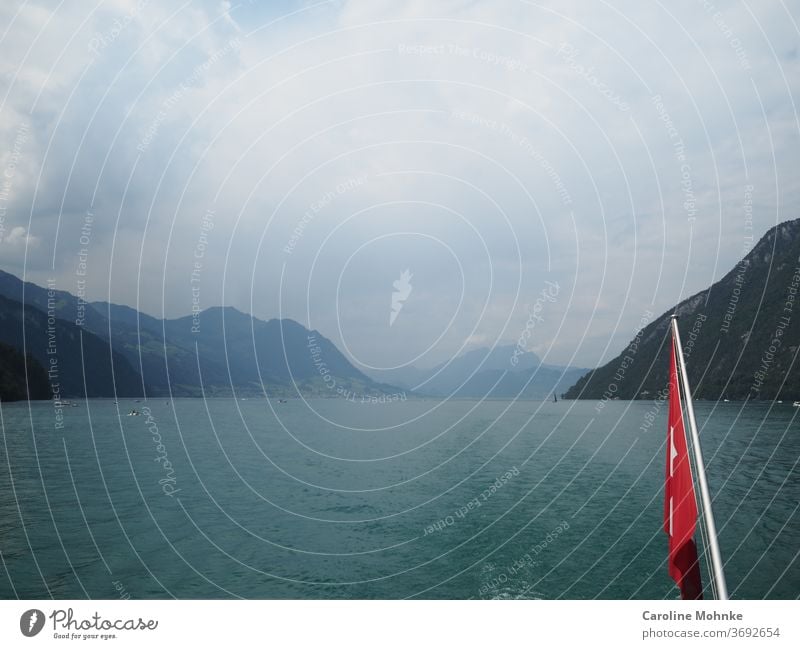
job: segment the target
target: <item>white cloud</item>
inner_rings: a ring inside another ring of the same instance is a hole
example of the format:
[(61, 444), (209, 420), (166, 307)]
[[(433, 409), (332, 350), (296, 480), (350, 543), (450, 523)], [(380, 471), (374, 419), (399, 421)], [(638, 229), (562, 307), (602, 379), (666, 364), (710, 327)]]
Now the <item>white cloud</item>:
[(27, 246), (36, 246), (38, 243), (38, 239), (29, 235), (24, 227), (20, 226), (16, 226), (9, 231), (7, 235), (0, 240), (0, 244), (13, 248), (19, 248)]

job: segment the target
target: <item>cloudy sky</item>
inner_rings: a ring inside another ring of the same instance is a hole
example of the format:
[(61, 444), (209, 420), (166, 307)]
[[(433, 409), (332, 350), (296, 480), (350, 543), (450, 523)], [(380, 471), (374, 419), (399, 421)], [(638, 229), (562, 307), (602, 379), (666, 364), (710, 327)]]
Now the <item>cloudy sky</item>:
[(156, 3), (143, 0), (115, 0), (96, 3), (4, 2), (0, 6), (0, 168), (0, 267), (40, 284), (53, 277), (61, 288), (75, 292), (85, 268), (87, 295), (171, 318), (223, 303), (266, 319), (287, 316), (324, 333), (362, 367), (427, 366), (465, 348), (515, 342), (528, 326), (530, 348), (551, 362), (591, 366), (618, 353), (644, 320), (721, 278), (770, 226), (800, 216), (800, 127), (795, 100), (800, 80), (798, 2), (579, 2), (374, 0)]

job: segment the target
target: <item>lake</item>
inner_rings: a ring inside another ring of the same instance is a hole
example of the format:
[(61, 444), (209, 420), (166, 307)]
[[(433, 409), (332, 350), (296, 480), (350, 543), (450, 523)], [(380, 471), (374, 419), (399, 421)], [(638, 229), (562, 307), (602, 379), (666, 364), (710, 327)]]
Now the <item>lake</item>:
[[(599, 410), (596, 402), (413, 400), (385, 403), (364, 403), (330, 399), (275, 401), (262, 399), (152, 400), (82, 400), (58, 419), (52, 402), (2, 404), (2, 444), (0, 448), (0, 595), (4, 598), (433, 598), (466, 599), (512, 598), (579, 599), (676, 598), (679, 594), (666, 573), (667, 540), (662, 528), (666, 403), (612, 401)], [(800, 410), (787, 404), (696, 403), (696, 409), (731, 598), (797, 598), (800, 593), (800, 478)], [(141, 416), (125, 416), (135, 407)]]

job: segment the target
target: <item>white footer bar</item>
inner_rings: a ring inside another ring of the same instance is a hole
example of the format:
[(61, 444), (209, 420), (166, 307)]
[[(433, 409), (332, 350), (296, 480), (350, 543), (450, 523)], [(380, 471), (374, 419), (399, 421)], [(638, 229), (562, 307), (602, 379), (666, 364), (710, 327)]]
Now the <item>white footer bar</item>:
[(252, 646), (277, 647), (390, 648), (465, 647), (604, 646), (623, 647), (662, 646), (684, 640), (684, 647), (733, 646), (800, 647), (797, 629), (800, 618), (799, 601), (706, 602), (624, 601), (169, 601), (138, 600), (56, 601), (0, 601), (0, 646), (79, 646), (158, 647), (212, 646), (233, 649)]

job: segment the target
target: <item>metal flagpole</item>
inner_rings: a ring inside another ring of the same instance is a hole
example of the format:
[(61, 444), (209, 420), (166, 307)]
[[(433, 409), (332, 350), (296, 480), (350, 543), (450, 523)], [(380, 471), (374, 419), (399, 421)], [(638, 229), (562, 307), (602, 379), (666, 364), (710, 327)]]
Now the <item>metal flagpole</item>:
[(715, 584), (719, 600), (727, 600), (728, 596), (721, 555), (719, 547), (713, 514), (710, 493), (706, 478), (705, 468), (702, 456), (693, 405), (677, 322), (677, 315), (673, 314), (671, 318), (672, 328), (683, 389), (690, 428), (703, 510), (707, 531)]

